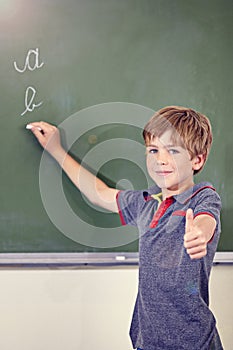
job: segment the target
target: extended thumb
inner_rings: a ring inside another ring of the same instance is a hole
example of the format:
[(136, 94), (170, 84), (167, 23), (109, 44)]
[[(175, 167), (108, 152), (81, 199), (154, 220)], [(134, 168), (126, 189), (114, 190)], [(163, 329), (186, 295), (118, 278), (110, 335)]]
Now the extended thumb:
[(193, 211), (190, 207), (186, 212), (186, 232), (191, 230), (191, 229), (193, 226), (193, 220), (194, 218)]

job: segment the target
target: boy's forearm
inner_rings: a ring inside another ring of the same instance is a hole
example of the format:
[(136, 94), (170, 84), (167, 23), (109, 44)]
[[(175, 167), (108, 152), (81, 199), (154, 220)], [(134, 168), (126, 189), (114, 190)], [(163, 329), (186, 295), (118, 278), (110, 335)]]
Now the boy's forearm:
[(207, 214), (202, 214), (197, 216), (196, 216), (194, 220), (194, 224), (203, 234), (204, 239), (205, 237), (205, 242), (208, 243), (212, 238), (214, 234), (216, 226), (216, 220), (211, 216)]
[(93, 204), (100, 206), (110, 211), (117, 212), (116, 198), (117, 190), (109, 187), (101, 180), (94, 175), (89, 171), (82, 166), (66, 152), (63, 148), (59, 148), (52, 154), (53, 158), (57, 161), (67, 175), (74, 184)]
[(83, 167), (68, 154), (63, 148), (61, 144), (60, 138), (60, 134), (58, 128), (48, 123), (44, 122), (35, 122), (30, 124), (26, 127), (31, 130), (41, 145), (60, 165), (70, 179), (75, 185), (92, 203), (102, 207), (110, 211), (114, 212), (118, 212), (116, 197), (118, 190), (109, 187), (103, 182)]

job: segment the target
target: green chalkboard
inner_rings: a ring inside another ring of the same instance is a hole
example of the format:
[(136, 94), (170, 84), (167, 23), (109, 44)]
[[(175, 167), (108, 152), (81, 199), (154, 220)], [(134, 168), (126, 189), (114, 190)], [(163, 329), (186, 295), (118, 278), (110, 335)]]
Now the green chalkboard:
[(111, 185), (123, 188), (144, 188), (151, 184), (145, 169), (145, 160), (141, 129), (154, 111), (164, 106), (173, 104), (189, 106), (208, 115), (212, 123), (214, 138), (214, 145), (206, 167), (196, 180), (211, 181), (221, 196), (223, 204), (222, 217), (222, 236), (218, 247), (219, 252), (233, 252), (232, 226), (233, 192), (232, 131), (233, 127), (232, 108), (233, 75), (232, 70), (233, 55), (232, 36), (233, 3), (229, 0), (68, 0), (0, 1), (0, 43), (1, 95), (0, 114), (1, 166), (0, 179), (1, 185), (0, 218), (0, 253), (64, 253), (137, 252), (137, 232), (130, 228), (121, 228), (118, 216), (93, 207), (69, 181), (52, 159), (44, 153), (30, 132), (25, 129), (26, 124), (38, 120), (45, 120), (60, 127), (64, 144), (71, 153)]

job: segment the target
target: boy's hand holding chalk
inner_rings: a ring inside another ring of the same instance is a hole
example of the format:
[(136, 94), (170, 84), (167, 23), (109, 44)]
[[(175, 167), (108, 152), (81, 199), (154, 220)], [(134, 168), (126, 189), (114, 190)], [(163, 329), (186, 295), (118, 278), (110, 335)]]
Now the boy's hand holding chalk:
[[(26, 129), (31, 130), (33, 127), (33, 125), (31, 124), (27, 124), (26, 127)], [(39, 127), (36, 128), (40, 131), (41, 131), (43, 130)]]
[(60, 138), (60, 134), (58, 128), (52, 125), (45, 122), (34, 122), (26, 125), (26, 129), (31, 130), (31, 131), (35, 136), (43, 148), (53, 156), (55, 157), (55, 154), (62, 151), (64, 152), (63, 147), (62, 149)]

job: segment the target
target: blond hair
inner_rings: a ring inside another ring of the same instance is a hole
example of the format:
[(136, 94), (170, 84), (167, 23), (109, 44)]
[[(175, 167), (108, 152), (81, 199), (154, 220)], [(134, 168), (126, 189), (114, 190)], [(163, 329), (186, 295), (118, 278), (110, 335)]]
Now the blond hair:
[[(172, 131), (171, 141), (176, 145), (182, 146), (183, 148), (187, 149), (192, 159), (196, 156), (200, 155), (204, 155), (204, 162), (203, 167), (206, 161), (210, 151), (213, 137), (212, 136), (211, 124), (208, 118), (204, 115), (192, 109), (178, 106), (168, 106), (157, 111), (148, 122), (145, 126), (143, 132), (143, 137), (146, 145), (150, 144), (150, 141), (157, 137), (161, 137), (164, 132), (168, 130)], [(198, 173), (201, 169), (194, 171), (194, 174)]]

